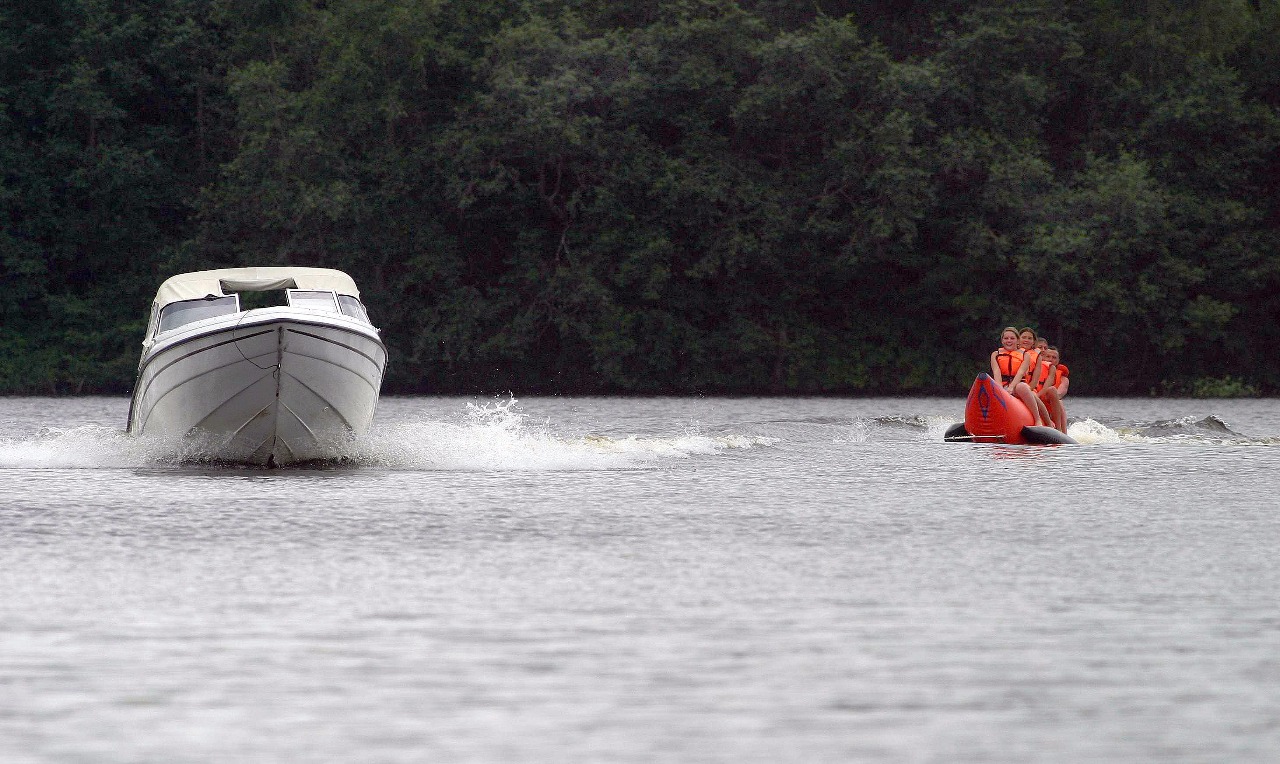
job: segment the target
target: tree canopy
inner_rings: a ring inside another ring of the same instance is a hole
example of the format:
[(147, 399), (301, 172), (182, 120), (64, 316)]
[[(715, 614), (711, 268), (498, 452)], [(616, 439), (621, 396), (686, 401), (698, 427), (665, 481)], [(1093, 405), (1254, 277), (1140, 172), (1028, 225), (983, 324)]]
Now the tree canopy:
[(1061, 348), (1082, 393), (1187, 394), (1219, 379), (1280, 393), (1280, 368), (1256, 361), (1254, 350), (1280, 338), (1280, 0), (915, 2), (728, 0), (525, 0), (519, 3), (438, 0), (38, 0), (0, 8), (0, 259), (0, 392), (120, 392), (130, 389), (149, 302), (159, 281), (176, 272), (225, 266), (294, 264), (342, 268), (356, 278), (392, 352), (386, 388), (401, 392), (958, 394), (983, 369), (1004, 325), (1033, 326)]

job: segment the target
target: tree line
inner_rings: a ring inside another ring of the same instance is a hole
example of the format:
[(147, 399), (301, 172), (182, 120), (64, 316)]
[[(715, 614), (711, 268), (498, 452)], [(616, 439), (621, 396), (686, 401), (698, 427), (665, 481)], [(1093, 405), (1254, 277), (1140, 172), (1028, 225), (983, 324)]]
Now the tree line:
[(392, 354), (385, 389), (398, 392), (963, 394), (1008, 324), (1033, 326), (1061, 348), (1081, 394), (1174, 394), (1280, 390), (1280, 368), (1259, 358), (1280, 336), (1280, 0), (1006, 1), (559, 0), (27, 0), (0, 5), (0, 257), (0, 393), (126, 392), (131, 387), (149, 303), (159, 282), (176, 272), (245, 264), (338, 267), (354, 276)]

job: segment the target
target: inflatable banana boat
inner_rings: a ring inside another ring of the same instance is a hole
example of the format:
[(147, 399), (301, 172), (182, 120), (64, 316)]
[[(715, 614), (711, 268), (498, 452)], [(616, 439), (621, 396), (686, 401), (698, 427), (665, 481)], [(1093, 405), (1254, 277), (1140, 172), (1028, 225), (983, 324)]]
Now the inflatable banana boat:
[(1074, 439), (1052, 427), (1034, 425), (1035, 417), (1021, 401), (1007, 391), (987, 373), (978, 374), (970, 390), (966, 405), (964, 422), (953, 425), (945, 433), (944, 440), (948, 442), (985, 442), (1018, 445), (1075, 444)]

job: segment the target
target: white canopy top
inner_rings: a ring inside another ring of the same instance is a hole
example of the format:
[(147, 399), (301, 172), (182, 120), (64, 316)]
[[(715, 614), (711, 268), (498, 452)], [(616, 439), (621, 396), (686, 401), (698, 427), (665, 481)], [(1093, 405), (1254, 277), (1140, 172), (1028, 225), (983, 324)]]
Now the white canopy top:
[(232, 292), (251, 291), (265, 291), (291, 288), (302, 289), (329, 290), (359, 298), (359, 292), (353, 280), (344, 272), (332, 269), (301, 267), (247, 267), (211, 270), (176, 275), (163, 282), (156, 295), (155, 304), (160, 308), (177, 301), (199, 299), (212, 295), (219, 296)]

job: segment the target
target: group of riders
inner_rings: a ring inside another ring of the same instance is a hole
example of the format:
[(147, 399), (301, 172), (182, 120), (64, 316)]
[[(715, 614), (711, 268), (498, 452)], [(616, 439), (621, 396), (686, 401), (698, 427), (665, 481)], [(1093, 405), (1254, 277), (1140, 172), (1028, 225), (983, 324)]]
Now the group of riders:
[(992, 377), (1000, 379), (1003, 387), (1025, 404), (1039, 426), (1051, 426), (1063, 433), (1067, 432), (1067, 419), (1062, 399), (1067, 394), (1069, 383), (1067, 366), (1061, 363), (1058, 349), (1050, 345), (1031, 328), (1006, 327), (1001, 334), (1001, 347), (991, 354)]

